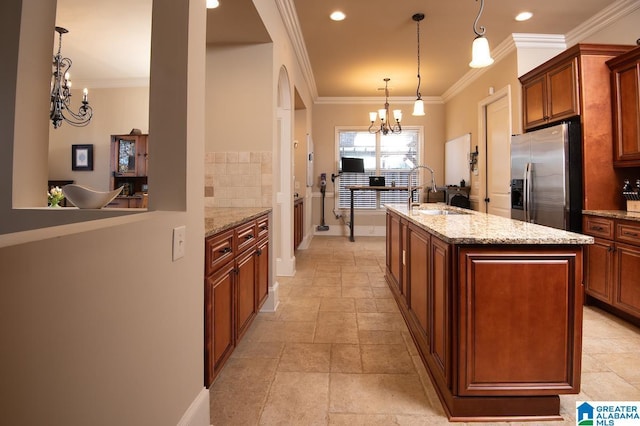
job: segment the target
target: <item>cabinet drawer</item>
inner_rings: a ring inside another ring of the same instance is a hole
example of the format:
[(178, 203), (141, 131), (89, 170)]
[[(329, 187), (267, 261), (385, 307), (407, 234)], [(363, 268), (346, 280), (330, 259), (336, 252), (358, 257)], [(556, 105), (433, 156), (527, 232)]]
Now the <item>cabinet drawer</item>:
[(256, 242), (256, 221), (252, 220), (235, 228), (235, 243), (236, 251), (238, 254), (250, 247)]
[(257, 229), (258, 239), (261, 239), (269, 235), (269, 220), (268, 216), (263, 216), (257, 219)]
[(624, 242), (636, 245), (640, 245), (640, 225), (632, 222), (625, 222), (621, 221), (616, 223), (616, 241)]
[(584, 233), (590, 235), (594, 236), (608, 239), (613, 240), (614, 236), (614, 231), (613, 220), (605, 218), (599, 217), (588, 216), (584, 216)]
[(207, 276), (221, 267), (234, 258), (233, 239), (235, 231), (231, 230), (210, 237), (205, 240), (205, 275)]

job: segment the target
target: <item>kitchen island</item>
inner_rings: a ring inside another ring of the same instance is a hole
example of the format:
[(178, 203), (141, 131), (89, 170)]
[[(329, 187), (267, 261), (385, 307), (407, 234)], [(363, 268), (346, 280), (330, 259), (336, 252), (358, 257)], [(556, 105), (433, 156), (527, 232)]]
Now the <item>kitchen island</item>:
[(561, 420), (559, 394), (578, 394), (580, 389), (582, 338), (582, 258), (584, 245), (594, 243), (591, 237), (440, 204), (422, 204), (409, 213), (406, 205), (387, 205), (387, 237), (386, 278), (449, 419), (453, 421), (496, 421)]

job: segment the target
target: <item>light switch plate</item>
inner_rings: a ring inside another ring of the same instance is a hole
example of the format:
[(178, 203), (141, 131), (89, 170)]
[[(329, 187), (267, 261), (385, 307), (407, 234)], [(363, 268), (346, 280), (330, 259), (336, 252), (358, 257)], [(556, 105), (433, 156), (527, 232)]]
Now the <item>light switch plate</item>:
[(180, 226), (173, 229), (173, 245), (172, 254), (173, 262), (185, 256), (186, 232), (186, 226)]

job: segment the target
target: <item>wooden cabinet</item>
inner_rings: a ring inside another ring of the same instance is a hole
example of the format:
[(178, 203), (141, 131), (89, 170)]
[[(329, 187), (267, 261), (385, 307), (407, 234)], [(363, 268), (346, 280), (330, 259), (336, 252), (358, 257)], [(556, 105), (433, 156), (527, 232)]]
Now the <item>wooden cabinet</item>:
[[(404, 216), (390, 210), (387, 214), (387, 258), (386, 279), (406, 322), (421, 357), (450, 419), (476, 421), (554, 419), (559, 419), (559, 394), (579, 393), (580, 382), (582, 313), (582, 246), (452, 244)], [(402, 251), (406, 262), (405, 287), (397, 283), (402, 275)], [(626, 300), (633, 300), (637, 295), (627, 291)]]
[(595, 237), (595, 244), (588, 247), (586, 255), (585, 278), (585, 290), (589, 302), (599, 301), (605, 303), (599, 305), (612, 311), (635, 323), (640, 323), (640, 267), (640, 223), (618, 219), (584, 215), (584, 232)]
[(614, 156), (614, 167), (635, 167), (640, 166), (640, 46), (632, 50), (608, 61), (607, 64), (611, 71), (611, 87), (613, 122)]
[(539, 72), (530, 77), (521, 79), (522, 87), (524, 122), (524, 128), (529, 129), (574, 116), (580, 114), (577, 91), (578, 87), (577, 60), (574, 56), (556, 64), (548, 70)]
[(624, 200), (614, 188), (619, 188), (625, 178), (613, 168), (610, 72), (606, 61), (630, 50), (633, 46), (584, 44), (577, 44), (529, 72), (521, 77), (523, 102), (523, 126), (526, 131), (574, 117), (581, 122), (582, 143), (583, 209), (596, 210), (619, 210), (624, 208)]
[(111, 135), (110, 176), (110, 189), (123, 188), (121, 195), (116, 198), (108, 207), (130, 208), (139, 208), (144, 207), (142, 194), (147, 192), (148, 135), (145, 134), (141, 135)]
[(304, 204), (302, 198), (297, 198), (294, 203), (294, 251), (302, 243), (304, 236)]
[(404, 278), (405, 270), (406, 237), (403, 237), (407, 224), (402, 222), (399, 216), (395, 215), (387, 215), (386, 264), (387, 274), (400, 293), (404, 295), (406, 291), (406, 283)]
[(237, 225), (233, 228), (205, 238), (205, 386), (209, 387), (238, 343), (250, 326), (258, 311), (268, 296), (269, 274), (269, 216), (265, 215)]

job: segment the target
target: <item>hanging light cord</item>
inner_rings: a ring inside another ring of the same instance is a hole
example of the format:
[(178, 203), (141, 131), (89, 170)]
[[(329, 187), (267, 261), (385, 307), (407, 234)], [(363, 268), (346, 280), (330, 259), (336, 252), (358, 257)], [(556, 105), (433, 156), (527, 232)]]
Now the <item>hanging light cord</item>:
[(480, 25), (479, 30), (477, 28), (478, 22), (483, 11), (484, 5), (484, 0), (480, 0), (480, 8), (477, 16), (474, 22), (473, 26), (473, 30), (475, 34), (479, 37), (484, 35), (486, 31), (485, 27)]
[(420, 65), (420, 35), (419, 22), (424, 18), (424, 14), (417, 13), (412, 16), (412, 18), (417, 24), (417, 75), (418, 83), (417, 87), (416, 92), (417, 99), (421, 99), (420, 88), (421, 84)]

